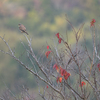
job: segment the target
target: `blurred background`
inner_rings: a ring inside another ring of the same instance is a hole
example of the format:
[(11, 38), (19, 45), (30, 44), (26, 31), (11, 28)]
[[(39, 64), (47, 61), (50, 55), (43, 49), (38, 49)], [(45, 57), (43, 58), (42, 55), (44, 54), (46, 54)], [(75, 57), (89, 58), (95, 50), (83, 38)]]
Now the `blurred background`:
[[(24, 48), (20, 42), (22, 41), (27, 45), (25, 38), (21, 33), (18, 28), (18, 24), (20, 23), (24, 24), (29, 34), (28, 38), (32, 37), (32, 45), (35, 53), (38, 54), (41, 48), (45, 50), (46, 50), (46, 42), (53, 44), (52, 43), (52, 39), (58, 31), (63, 36), (65, 36), (67, 31), (67, 34), (69, 34), (69, 40), (72, 44), (75, 42), (73, 38), (73, 32), (71, 27), (66, 20), (66, 16), (67, 14), (67, 18), (75, 28), (77, 30), (84, 23), (85, 23), (83, 32), (86, 33), (86, 36), (88, 39), (87, 43), (90, 47), (89, 42), (90, 38), (91, 40), (91, 35), (87, 35), (90, 34), (90, 21), (94, 18), (96, 21), (96, 26), (99, 31), (99, 27), (98, 25), (100, 21), (100, 0), (0, 0), (0, 36), (4, 36), (5, 34), (5, 37), (4, 37), (12, 48), (12, 49), (16, 51), (15, 55), (18, 57), (23, 57), (21, 58), (26, 64), (30, 62), (27, 59)], [(10, 57), (1, 53), (0, 54), (0, 94), (4, 93), (5, 89), (6, 89), (5, 84), (13, 91), (17, 92), (16, 86), (19, 85), (25, 85), (32, 91), (37, 90), (36, 86), (35, 77), (32, 75), (21, 66), (14, 60)], [(8, 51), (4, 43), (0, 40), (0, 49), (3, 50)], [(22, 56), (20, 55), (23, 54)]]

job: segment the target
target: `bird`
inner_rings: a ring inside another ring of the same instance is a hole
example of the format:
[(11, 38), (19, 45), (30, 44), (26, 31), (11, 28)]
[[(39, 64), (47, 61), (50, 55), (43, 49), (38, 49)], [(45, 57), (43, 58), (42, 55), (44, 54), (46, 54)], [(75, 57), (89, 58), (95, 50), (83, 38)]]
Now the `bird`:
[(28, 36), (27, 30), (26, 32), (26, 27), (22, 24), (18, 24), (18, 26), (22, 33), (26, 33)]

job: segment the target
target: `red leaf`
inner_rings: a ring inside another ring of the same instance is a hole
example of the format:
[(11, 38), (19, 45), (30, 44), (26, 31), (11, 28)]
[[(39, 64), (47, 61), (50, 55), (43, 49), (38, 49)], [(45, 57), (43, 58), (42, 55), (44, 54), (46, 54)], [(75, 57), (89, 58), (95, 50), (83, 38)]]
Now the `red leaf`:
[(87, 85), (86, 84), (83, 80), (79, 86), (81, 87), (82, 86), (83, 88), (83, 85)]
[(47, 49), (49, 49), (49, 45), (48, 44)]
[(57, 77), (57, 83), (60, 82), (61, 84), (62, 80), (62, 77)]
[(95, 19), (91, 19), (93, 20), (89, 23), (91, 23), (90, 26), (90, 27), (95, 25), (93, 24), (96, 22)]
[(57, 71), (58, 72), (59, 72), (59, 68), (57, 64), (54, 64), (53, 69), (54, 67)]
[(100, 62), (97, 66), (100, 72)]
[(61, 76), (63, 76), (67, 74), (67, 71), (64, 69), (60, 67), (60, 72)]
[(67, 73), (67, 70), (65, 76), (64, 74), (64, 79), (67, 80), (70, 75), (70, 73)]
[(59, 68), (57, 64), (54, 64), (53, 68), (55, 68), (57, 70)]
[(62, 37), (61, 39), (58, 32), (56, 35), (58, 39), (58, 43), (60, 44), (62, 39)]
[(61, 84), (62, 80), (62, 77), (59, 77), (59, 81)]
[(51, 52), (52, 51), (47, 51), (45, 54), (47, 58), (48, 58), (48, 57)]
[(59, 33), (56, 34), (56, 35), (59, 40)]
[(46, 87), (48, 88), (48, 84)]
[(62, 38), (59, 37), (58, 41), (60, 45)]

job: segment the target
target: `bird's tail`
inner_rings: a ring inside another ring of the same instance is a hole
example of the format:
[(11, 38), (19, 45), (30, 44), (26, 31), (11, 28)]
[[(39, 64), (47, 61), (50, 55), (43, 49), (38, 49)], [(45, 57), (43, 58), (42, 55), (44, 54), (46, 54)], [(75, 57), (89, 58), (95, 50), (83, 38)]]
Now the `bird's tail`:
[(26, 31), (24, 32), (28, 35), (29, 35)]

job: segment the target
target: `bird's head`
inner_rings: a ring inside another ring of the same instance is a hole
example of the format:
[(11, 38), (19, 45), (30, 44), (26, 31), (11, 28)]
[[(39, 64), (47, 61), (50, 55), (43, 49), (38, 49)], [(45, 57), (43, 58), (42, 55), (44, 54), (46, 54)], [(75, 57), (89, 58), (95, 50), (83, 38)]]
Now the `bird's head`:
[(21, 24), (20, 22), (18, 25), (18, 28)]

